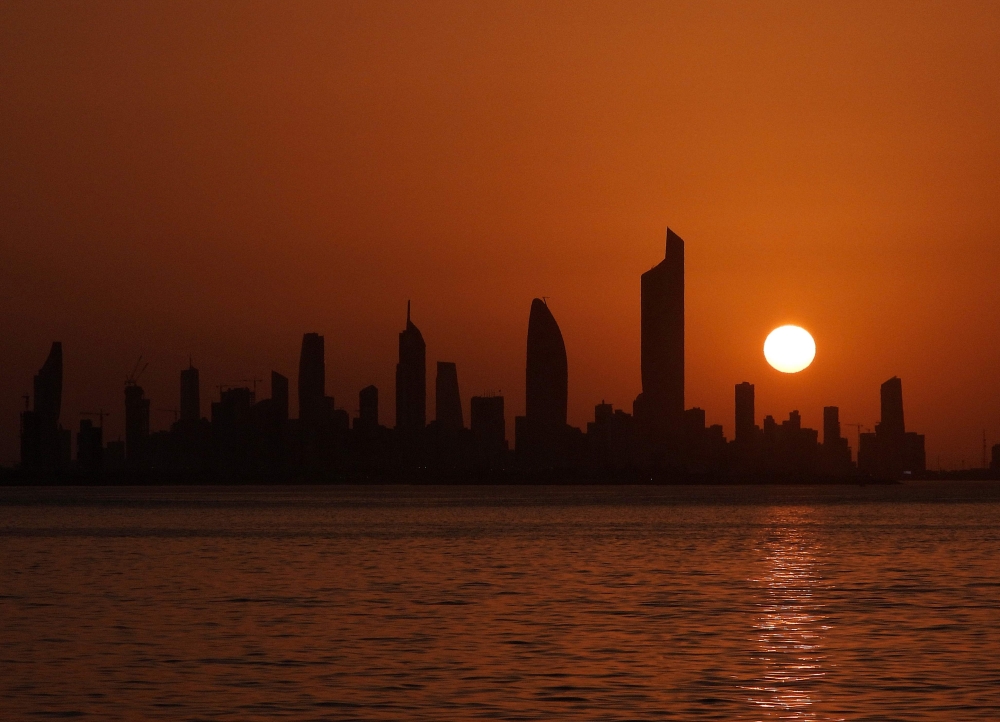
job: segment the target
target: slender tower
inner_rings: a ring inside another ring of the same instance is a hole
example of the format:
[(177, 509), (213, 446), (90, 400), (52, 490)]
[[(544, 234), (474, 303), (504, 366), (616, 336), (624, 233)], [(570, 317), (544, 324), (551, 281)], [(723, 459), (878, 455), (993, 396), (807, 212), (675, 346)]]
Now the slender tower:
[(306, 333), (303, 337), (300, 356), (298, 384), (299, 410), (299, 418), (303, 421), (308, 423), (320, 420), (323, 416), (323, 406), (325, 394), (325, 350), (324, 337), (316, 333)]
[(408, 300), (406, 328), (399, 335), (399, 359), (396, 369), (396, 428), (411, 431), (423, 429), (426, 423), (426, 367), (425, 363), (426, 347), (420, 330), (412, 323), (410, 316), (410, 304)]
[(568, 380), (567, 354), (559, 326), (544, 300), (534, 298), (531, 305), (528, 328), (526, 368), (526, 409), (525, 416), (530, 427), (542, 433), (559, 432), (565, 427), (567, 418)]
[(667, 231), (665, 260), (641, 276), (641, 364), (643, 421), (648, 429), (654, 452), (672, 452), (678, 450), (684, 407), (684, 241), (668, 227)]
[(436, 421), (441, 428), (451, 431), (463, 429), (463, 416), (458, 383), (456, 363), (450, 362), (444, 362), (438, 361), (437, 366), (435, 390)]

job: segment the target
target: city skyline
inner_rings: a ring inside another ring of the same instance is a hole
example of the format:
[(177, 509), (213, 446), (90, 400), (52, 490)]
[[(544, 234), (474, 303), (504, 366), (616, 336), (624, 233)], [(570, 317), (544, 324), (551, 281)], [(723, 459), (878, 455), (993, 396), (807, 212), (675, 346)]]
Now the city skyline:
[[(305, 2), (300, 16), (263, 6), (170, 13), (161, 6), (15, 4), (0, 10), (3, 153), (0, 334), (0, 462), (16, 459), (17, 416), (44, 349), (60, 338), (67, 353), (65, 414), (109, 408), (140, 353), (151, 362), (141, 382), (152, 400), (153, 429), (172, 423), (174, 371), (195, 359), (206, 400), (214, 386), (266, 375), (271, 368), (294, 380), (301, 332), (311, 329), (326, 336), (330, 396), (353, 399), (360, 387), (393, 387), (401, 307), (412, 298), (432, 368), (437, 359), (457, 363), (463, 390), (522, 397), (521, 349), (524, 300), (548, 296), (572, 361), (568, 420), (580, 427), (601, 398), (625, 409), (641, 388), (639, 276), (661, 261), (665, 220), (687, 240), (686, 406), (701, 408), (731, 436), (732, 382), (753, 380), (760, 410), (781, 417), (798, 407), (807, 426), (821, 428), (823, 406), (837, 402), (853, 444), (853, 422), (874, 426), (879, 402), (865, 391), (896, 375), (906, 380), (912, 424), (927, 433), (930, 466), (978, 463), (983, 429), (991, 443), (1000, 438), (1000, 302), (995, 121), (1000, 112), (997, 14), (987, 5), (927, 6), (921, 14), (890, 2), (876, 7), (761, 5), (723, 13), (709, 5), (553, 6), (542, 12), (442, 4), (385, 8)], [(768, 331), (787, 322), (810, 329), (820, 349), (812, 367), (793, 379), (770, 372), (758, 350)], [(123, 434), (121, 414), (113, 414), (107, 427)]]

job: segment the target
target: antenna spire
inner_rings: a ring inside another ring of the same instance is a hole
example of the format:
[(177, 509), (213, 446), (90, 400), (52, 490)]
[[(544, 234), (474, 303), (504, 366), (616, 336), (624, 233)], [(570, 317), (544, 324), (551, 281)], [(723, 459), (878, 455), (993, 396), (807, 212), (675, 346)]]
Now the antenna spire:
[(408, 298), (407, 305), (407, 324), (411, 323), (410, 322), (410, 317), (411, 303), (409, 299)]

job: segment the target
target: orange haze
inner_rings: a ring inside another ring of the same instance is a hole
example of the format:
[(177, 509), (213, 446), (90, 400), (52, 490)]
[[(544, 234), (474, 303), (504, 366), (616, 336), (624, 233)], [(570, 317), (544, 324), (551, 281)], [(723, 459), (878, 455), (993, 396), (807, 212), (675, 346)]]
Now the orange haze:
[[(353, 414), (359, 388), (374, 382), (382, 390), (382, 422), (391, 424), (396, 335), (404, 325), (406, 299), (427, 342), (429, 370), (437, 360), (457, 361), (463, 397), (498, 388), (507, 397), (508, 421), (523, 411), (525, 335), (531, 297), (548, 295), (570, 354), (570, 422), (582, 426), (602, 398), (629, 410), (639, 387), (639, 274), (661, 260), (668, 223), (687, 243), (687, 406), (700, 406), (732, 436), (733, 386), (744, 379), (756, 383), (758, 417), (800, 409), (805, 424), (820, 428), (822, 405), (839, 404), (843, 422), (875, 423), (880, 382), (896, 374), (903, 379), (907, 427), (927, 434), (928, 466), (979, 465), (982, 429), (993, 444), (1000, 437), (1000, 8), (996, 3), (609, 2), (94, 2), (4, 2), (0, 15), (0, 462), (17, 459), (17, 413), (52, 340), (64, 341), (66, 369), (62, 424), (75, 429), (81, 410), (111, 409), (106, 437), (122, 433), (123, 379), (141, 352), (151, 363), (141, 382), (152, 399), (153, 429), (167, 428), (177, 405), (178, 373), (190, 354), (202, 372), (203, 414), (218, 385), (282, 371), (294, 381), (302, 332), (326, 334), (329, 392)], [(814, 366), (793, 377), (769, 369), (761, 353), (766, 332), (786, 322), (811, 330), (819, 348)]]

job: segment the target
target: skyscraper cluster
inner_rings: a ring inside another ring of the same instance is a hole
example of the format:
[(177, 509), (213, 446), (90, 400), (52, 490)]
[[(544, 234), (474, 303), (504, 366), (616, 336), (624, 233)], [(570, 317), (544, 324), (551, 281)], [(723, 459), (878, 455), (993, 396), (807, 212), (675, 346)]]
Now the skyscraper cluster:
[(395, 423), (391, 429), (380, 422), (378, 387), (360, 389), (357, 416), (352, 419), (326, 392), (325, 337), (316, 333), (303, 334), (298, 367), (298, 418), (289, 418), (289, 378), (272, 371), (269, 398), (257, 399), (257, 386), (221, 388), (207, 418), (203, 416), (199, 372), (192, 363), (179, 373), (179, 415), (169, 430), (153, 432), (150, 427), (150, 402), (138, 381), (143, 369), (136, 365), (124, 388), (125, 440), (103, 442), (102, 416), (80, 421), (76, 462), (71, 461), (70, 433), (60, 425), (63, 361), (61, 344), (56, 341), (34, 381), (34, 405), (21, 416), (21, 468), (28, 473), (76, 472), (96, 477), (220, 478), (293, 477), (300, 474), (359, 475), (374, 479), (410, 473), (520, 475), (539, 480), (566, 473), (595, 477), (696, 479), (865, 476), (892, 479), (925, 471), (924, 437), (904, 429), (901, 380), (894, 378), (882, 385), (882, 416), (873, 433), (861, 434), (857, 465), (841, 432), (838, 407), (823, 409), (823, 435), (802, 426), (798, 410), (780, 423), (768, 415), (757, 425), (754, 385), (746, 381), (735, 385), (735, 434), (727, 441), (720, 425), (707, 425), (703, 408), (684, 409), (685, 349), (684, 241), (668, 228), (664, 260), (641, 276), (641, 390), (630, 413), (601, 402), (585, 430), (568, 425), (569, 361), (560, 327), (545, 299), (532, 299), (528, 315), (525, 362), (525, 414), (514, 419), (514, 449), (508, 447), (503, 395), (473, 396), (466, 427), (456, 363), (438, 361), (434, 381), (434, 419), (428, 422), (426, 344), (407, 307), (405, 326), (399, 334), (395, 382)]

